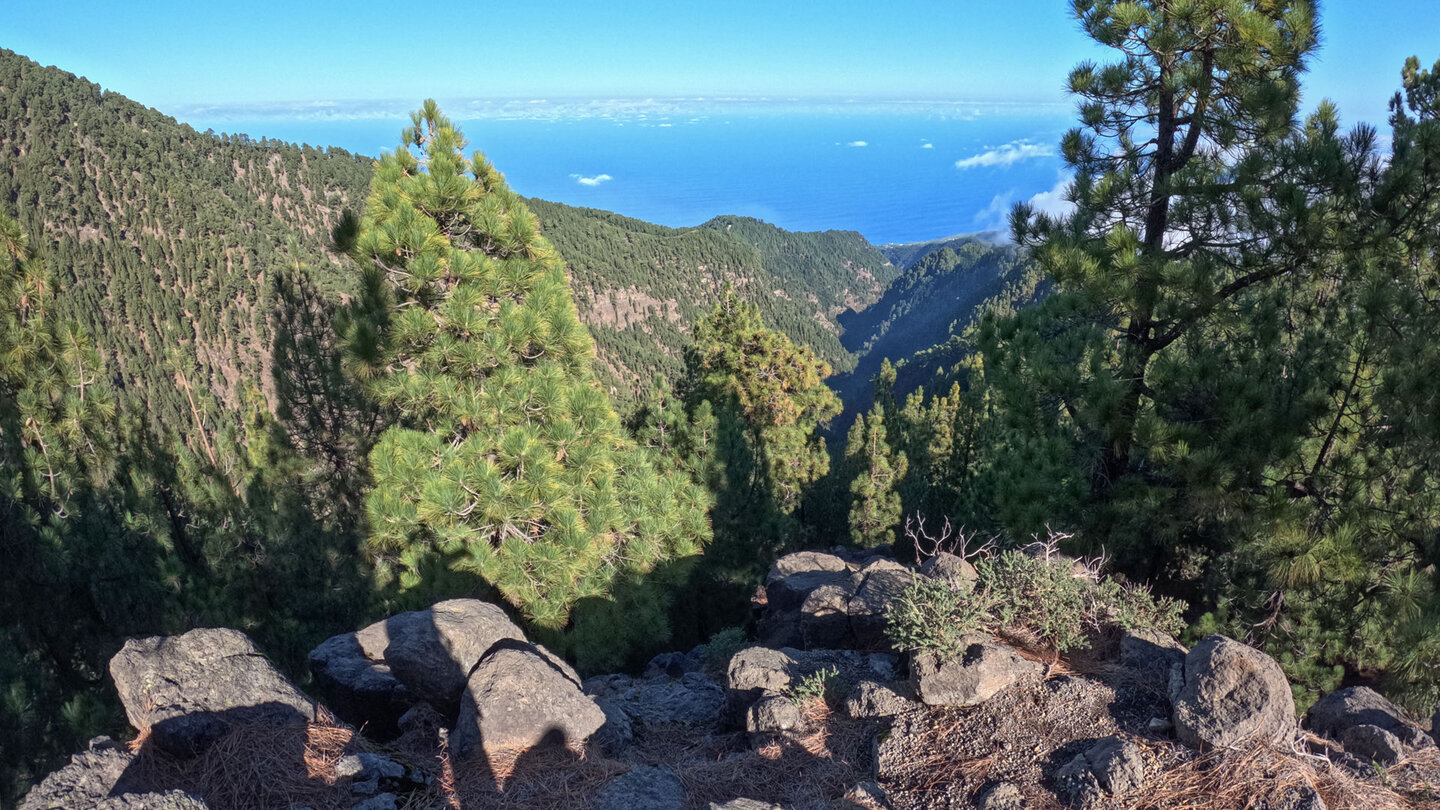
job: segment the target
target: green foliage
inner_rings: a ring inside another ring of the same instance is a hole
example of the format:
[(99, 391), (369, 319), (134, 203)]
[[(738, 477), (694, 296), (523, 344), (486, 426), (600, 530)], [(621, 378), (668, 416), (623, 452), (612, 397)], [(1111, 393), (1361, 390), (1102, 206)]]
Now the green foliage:
[(671, 229), (607, 212), (529, 199), (548, 239), (568, 258), (576, 304), (597, 344), (597, 374), (621, 408), (639, 400), (658, 376), (677, 380), (684, 371), (684, 349), (690, 342), (690, 329), (719, 299), (726, 284), (732, 285), (738, 297), (757, 307), (765, 321), (836, 368), (849, 369), (855, 360), (839, 339), (834, 318), (848, 306), (869, 304), (896, 273), (860, 235), (852, 232), (792, 233), (749, 218), (722, 217), (695, 228)]
[(1015, 633), (1036, 639), (1058, 653), (1088, 647), (1095, 636), (1109, 628), (1155, 631), (1176, 635), (1183, 629), (1182, 603), (1093, 574), (1093, 567), (1080, 572), (1072, 559), (1055, 554), (1053, 542), (1033, 545), (1029, 553), (1013, 550), (981, 555), (976, 564), (977, 580), (973, 586), (955, 584), (939, 579), (917, 576), (887, 615), (887, 633), (898, 649), (931, 650), (946, 656), (961, 654), (964, 636), (973, 632)]
[(799, 541), (799, 511), (806, 488), (827, 472), (830, 458), (818, 430), (841, 410), (838, 400), (824, 383), (829, 367), (782, 334), (764, 327), (757, 309), (727, 290), (722, 299), (694, 328), (694, 343), (687, 353), (687, 372), (682, 384), (682, 397), (690, 417), (692, 445), (703, 431), (711, 449), (705, 453), (711, 465), (700, 479), (708, 482), (716, 498), (711, 515), (717, 541), (710, 557), (722, 570), (758, 573), (785, 546)]
[(711, 636), (706, 645), (705, 651), (706, 667), (714, 673), (721, 674), (725, 673), (732, 657), (749, 643), (748, 636), (742, 627), (728, 627)]
[[(375, 485), (366, 499), (371, 548), (382, 576), (396, 579), (401, 589), (433, 596), (455, 586), (454, 581), (430, 572), (446, 568), (479, 578), (540, 628), (565, 629), (580, 601), (627, 596), (633, 615), (623, 624), (602, 606), (576, 614), (578, 654), (587, 665), (625, 656), (628, 647), (662, 642), (666, 634), (662, 600), (638, 582), (664, 565), (699, 553), (707, 538), (703, 497), (684, 475), (658, 470), (653, 454), (629, 440), (591, 373), (593, 347), (570, 299), (562, 260), (537, 229), (539, 223), (480, 152), (467, 159), (460, 134), (429, 100), (404, 133), (404, 145), (380, 160), (352, 254), (363, 270), (362, 297), (337, 325), (346, 338), (346, 366), (396, 418), (368, 454)], [(604, 625), (605, 632), (580, 632), (586, 624)]]
[(901, 515), (901, 498), (895, 486), (907, 473), (908, 465), (905, 453), (894, 453), (887, 442), (883, 406), (878, 402), (868, 416), (863, 416), (851, 427), (845, 450), (845, 463), (851, 474), (850, 490), (852, 497), (849, 517), (851, 541), (860, 547), (872, 547), (893, 543)]
[(784, 695), (799, 706), (816, 701), (823, 701), (830, 705), (843, 697), (845, 682), (840, 678), (838, 667), (834, 666), (818, 670), (803, 676), (784, 691)]

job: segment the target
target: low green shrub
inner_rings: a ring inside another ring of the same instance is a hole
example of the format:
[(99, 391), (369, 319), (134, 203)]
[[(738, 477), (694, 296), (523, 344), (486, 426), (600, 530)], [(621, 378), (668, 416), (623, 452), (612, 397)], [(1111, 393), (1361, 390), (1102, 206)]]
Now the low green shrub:
[(711, 636), (706, 645), (705, 656), (706, 667), (713, 672), (724, 672), (727, 668), (732, 657), (747, 644), (748, 640), (745, 631), (739, 627), (730, 627), (721, 630)]
[(844, 687), (843, 681), (839, 676), (838, 667), (832, 667), (819, 670), (804, 676), (784, 691), (785, 695), (799, 706), (818, 699), (831, 703), (841, 698)]
[(1146, 589), (1097, 576), (1098, 564), (1076, 566), (1075, 561), (1052, 553), (1033, 556), (1011, 550), (981, 555), (975, 562), (977, 578), (973, 586), (920, 576), (895, 601), (887, 616), (887, 634), (896, 648), (910, 651), (931, 650), (944, 655), (958, 655), (963, 648), (961, 640), (967, 633), (1012, 631), (1031, 635), (1056, 652), (1087, 648), (1098, 633), (1110, 627), (1178, 634), (1185, 627), (1180, 615), (1185, 605), (1175, 599), (1156, 597)]

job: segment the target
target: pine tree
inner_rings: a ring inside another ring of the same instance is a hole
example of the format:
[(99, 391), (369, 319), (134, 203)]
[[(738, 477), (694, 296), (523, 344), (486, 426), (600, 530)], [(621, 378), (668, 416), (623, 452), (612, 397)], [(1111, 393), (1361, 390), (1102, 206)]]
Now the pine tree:
[(1288, 453), (1314, 409), (1323, 374), (1294, 374), (1295, 362), (1328, 367), (1330, 358), (1311, 354), (1305, 330), (1319, 325), (1309, 312), (1302, 330), (1286, 329), (1295, 284), (1322, 283), (1318, 269), (1341, 214), (1329, 193), (1350, 165), (1333, 131), (1323, 125), (1302, 133), (1294, 125), (1299, 75), (1317, 39), (1312, 3), (1219, 1), (1134, 3), (1076, 0), (1073, 10), (1088, 35), (1121, 53), (1112, 65), (1081, 64), (1070, 74), (1070, 91), (1080, 97), (1080, 126), (1064, 136), (1061, 153), (1076, 173), (1070, 194), (1077, 211), (1061, 220), (1018, 206), (1012, 219), (1016, 235), (1059, 288), (1044, 305), (992, 323), (983, 330), (984, 364), (1008, 422), (999, 509), (1016, 535), (1026, 536), (1051, 521), (1081, 526), (1081, 541), (1094, 549), (1105, 547), (1143, 575), (1192, 576), (1173, 552), (1215, 545), (1235, 513), (1223, 505), (1226, 491), (1263, 486), (1267, 461)]
[(810, 351), (763, 325), (757, 309), (726, 289), (720, 302), (695, 326), (693, 344), (687, 352), (687, 374), (680, 388), (692, 421), (714, 417), (713, 443), (715, 506), (711, 517), (717, 536), (714, 555), (736, 570), (762, 568), (782, 547), (800, 541), (799, 515), (806, 489), (829, 471), (829, 455), (818, 429), (840, 412), (840, 402), (824, 383), (830, 368)]
[(859, 547), (872, 547), (893, 543), (901, 515), (901, 500), (896, 485), (906, 474), (908, 466), (905, 452), (894, 453), (887, 442), (883, 404), (877, 402), (868, 415), (859, 416), (849, 432), (845, 453), (846, 466), (852, 471), (850, 489), (852, 500), (849, 516), (851, 540)]
[[(593, 345), (576, 315), (561, 258), (539, 233), (536, 220), (481, 153), (465, 158), (463, 137), (429, 100), (404, 132), (402, 146), (380, 160), (351, 254), (363, 269), (362, 296), (338, 325), (346, 339), (346, 366), (396, 418), (368, 455), (374, 486), (365, 503), (378, 570), (408, 591), (441, 592), (461, 586), (444, 572), (461, 572), (495, 589), (537, 627), (557, 631), (566, 626), (578, 601), (610, 599), (616, 580), (647, 575), (669, 561), (698, 554), (705, 542), (704, 499), (684, 476), (657, 471), (654, 456), (627, 438), (592, 373)], [(635, 635), (650, 643), (663, 629), (634, 616)]]

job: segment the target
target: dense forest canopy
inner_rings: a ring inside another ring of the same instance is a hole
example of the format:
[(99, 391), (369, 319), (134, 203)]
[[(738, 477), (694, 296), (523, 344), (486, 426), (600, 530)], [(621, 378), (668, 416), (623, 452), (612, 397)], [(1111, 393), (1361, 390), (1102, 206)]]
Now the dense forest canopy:
[(1073, 0), (1074, 18), (1114, 60), (1077, 66), (1068, 79), (1079, 120), (1061, 142), (1073, 212), (1056, 216), (1017, 206), (1009, 246), (974, 237), (876, 249), (854, 232), (792, 233), (740, 216), (680, 229), (518, 196), (431, 101), (416, 113), (398, 148), (375, 161), (339, 150), (200, 132), (63, 72), (2, 51), (0, 58), (0, 536), (10, 574), (1, 601), (0, 680), (0, 803), (7, 802), (92, 735), (124, 728), (104, 667), (125, 637), (216, 625), (243, 628), (297, 680), (315, 642), (367, 620), (450, 595), (489, 597), (588, 673), (626, 667), (750, 619), (748, 598), (775, 555), (804, 546), (914, 546), (906, 522), (959, 525), (1006, 548), (1063, 528), (1070, 550), (1105, 554), (1120, 577), (1187, 602), (1190, 638), (1219, 630), (1271, 651), (1286, 669), (1302, 707), (1342, 683), (1372, 683), (1426, 715), (1440, 699), (1440, 345), (1440, 71), (1408, 60), (1390, 106), (1389, 143), (1370, 125), (1344, 130), (1328, 102), (1302, 114), (1298, 99), (1320, 24), (1311, 0)]

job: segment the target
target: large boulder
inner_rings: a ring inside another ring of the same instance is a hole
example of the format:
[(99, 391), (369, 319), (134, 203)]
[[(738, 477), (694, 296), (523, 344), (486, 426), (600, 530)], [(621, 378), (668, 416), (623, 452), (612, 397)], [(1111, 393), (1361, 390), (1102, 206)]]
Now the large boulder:
[(774, 562), (768, 572), (766, 579), (767, 586), (776, 581), (798, 573), (813, 572), (846, 572), (850, 570), (848, 561), (836, 554), (820, 551), (802, 551), (785, 555)]
[(1396, 735), (1387, 730), (1367, 723), (1346, 727), (1340, 738), (1346, 753), (1389, 767), (1396, 764), (1408, 754), (1411, 748), (1400, 741)]
[(902, 594), (915, 580), (916, 573), (892, 560), (880, 558), (869, 563), (852, 577), (854, 592), (847, 605), (851, 633), (858, 648), (865, 650), (891, 650), (891, 645), (886, 633), (888, 612)]
[(19, 806), (19, 810), (66, 810), (70, 808), (92, 807), (107, 797), (142, 790), (141, 783), (130, 769), (135, 759), (134, 753), (107, 737), (98, 737), (90, 742), (86, 751), (74, 755), (69, 764), (53, 772), (31, 789)]
[(800, 728), (804, 722), (800, 709), (792, 699), (782, 695), (772, 694), (767, 695), (748, 707), (746, 713), (745, 724), (747, 732), (762, 735), (792, 731)]
[(1306, 719), (1308, 727), (1317, 733), (1340, 741), (1348, 728), (1362, 725), (1375, 727), (1394, 735), (1406, 748), (1419, 749), (1434, 747), (1435, 743), (1402, 709), (1369, 687), (1357, 686), (1344, 688), (1328, 694), (1315, 703), (1308, 712)]
[(462, 758), (482, 750), (527, 749), (544, 744), (581, 745), (607, 722), (605, 714), (592, 698), (582, 693), (579, 677), (565, 662), (539, 645), (507, 640), (498, 643), (475, 667), (462, 696), (458, 719), (450, 740), (451, 749)]
[(1218, 635), (1205, 637), (1186, 657), (1182, 666), (1174, 672), (1180, 679), (1174, 685), (1175, 694), (1173, 716), (1177, 736), (1182, 743), (1197, 749), (1225, 748), (1253, 738), (1278, 742), (1293, 734), (1297, 725), (1293, 696), (1288, 682), (1278, 663), (1267, 655), (1249, 646)]
[(848, 609), (855, 591), (848, 577), (843, 581), (820, 585), (809, 592), (799, 610), (798, 622), (802, 643), (805, 649), (835, 649), (853, 646), (853, 637)]
[(742, 649), (731, 658), (727, 673), (730, 708), (737, 722), (743, 720), (747, 708), (765, 696), (783, 693), (806, 677), (824, 671), (833, 671), (840, 683), (851, 686), (873, 676), (866, 659), (858, 653), (850, 650), (817, 650), (805, 651), (792, 648), (773, 649), (755, 646)]
[(197, 629), (178, 636), (130, 639), (110, 661), (109, 669), (130, 723), (138, 730), (150, 730), (150, 739), (160, 749), (177, 756), (192, 756), (207, 747), (236, 724), (304, 725), (314, 719), (317, 706), (274, 668), (243, 633), (228, 629)]
[(690, 671), (676, 680), (661, 678), (636, 679), (623, 674), (599, 676), (585, 680), (582, 685), (585, 693), (624, 712), (634, 728), (642, 734), (649, 728), (664, 726), (682, 726), (694, 728), (714, 728), (722, 721), (727, 703), (726, 690), (706, 675)]
[(501, 640), (525, 641), (523, 633), (498, 606), (472, 598), (442, 601), (427, 609), (398, 614), (355, 632), (335, 636), (320, 645), (308, 655), (311, 671), (340, 716), (353, 722), (388, 728), (412, 704), (424, 701), (448, 717), (453, 717), (471, 671), (488, 650)]
[(1182, 666), (1188, 651), (1179, 641), (1163, 632), (1151, 630), (1125, 630), (1121, 636), (1119, 643), (1119, 664), (1144, 681), (1158, 683), (1163, 691), (1171, 671), (1178, 666)]
[(954, 656), (942, 656), (930, 651), (919, 652), (911, 663), (911, 680), (916, 693), (925, 704), (933, 706), (969, 706), (983, 703), (1001, 690), (1028, 676), (1037, 676), (1043, 672), (1042, 666), (1021, 656), (1012, 648), (983, 635), (971, 634), (962, 638), (963, 652)]
[(940, 552), (925, 560), (919, 567), (920, 574), (949, 583), (954, 589), (968, 592), (972, 590), (978, 578), (978, 573), (972, 564), (960, 556), (946, 552)]

